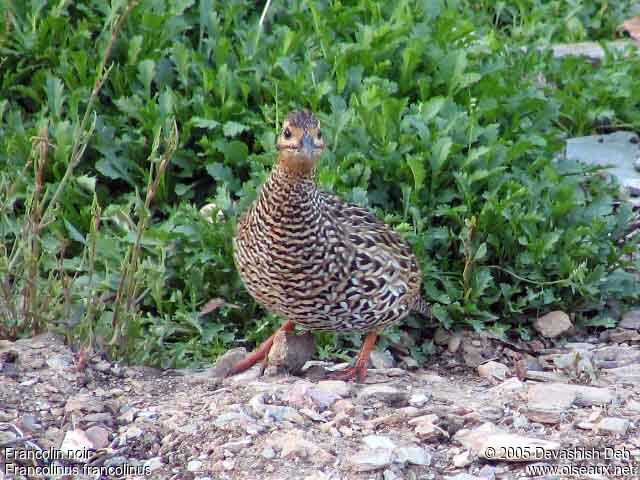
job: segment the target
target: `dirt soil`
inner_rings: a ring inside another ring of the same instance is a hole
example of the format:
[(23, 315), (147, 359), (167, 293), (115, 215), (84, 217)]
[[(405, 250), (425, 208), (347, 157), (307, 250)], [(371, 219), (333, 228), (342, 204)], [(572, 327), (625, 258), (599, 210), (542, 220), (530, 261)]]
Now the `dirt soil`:
[(283, 375), (261, 376), (256, 368), (226, 380), (213, 376), (214, 370), (166, 370), (114, 364), (96, 356), (81, 359), (51, 333), (13, 342), (0, 342), (0, 478), (62, 478), (245, 479), (251, 480), (450, 479), (456, 480), (534, 478), (531, 467), (562, 467), (560, 471), (535, 478), (640, 478), (640, 441), (637, 436), (640, 412), (640, 336), (632, 321), (627, 329), (610, 330), (598, 336), (514, 344), (483, 335), (439, 335), (439, 351), (423, 367), (395, 366), (389, 354), (378, 357), (390, 364), (371, 371), (364, 384)]

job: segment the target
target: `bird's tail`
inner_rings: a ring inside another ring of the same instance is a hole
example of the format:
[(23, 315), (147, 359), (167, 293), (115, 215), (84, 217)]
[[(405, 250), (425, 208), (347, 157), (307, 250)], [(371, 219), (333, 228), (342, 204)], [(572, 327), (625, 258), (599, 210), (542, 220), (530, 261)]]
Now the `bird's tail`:
[(422, 315), (426, 316), (430, 318), (432, 317), (432, 312), (430, 306), (422, 297), (418, 296), (412, 308), (412, 310)]

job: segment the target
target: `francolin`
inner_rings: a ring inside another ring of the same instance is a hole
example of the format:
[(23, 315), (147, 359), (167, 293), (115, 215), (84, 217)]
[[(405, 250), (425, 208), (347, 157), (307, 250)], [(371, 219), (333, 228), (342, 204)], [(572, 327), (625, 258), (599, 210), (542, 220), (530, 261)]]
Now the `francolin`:
[[(386, 326), (403, 318), (412, 311), (428, 315), (429, 308), (420, 295), (421, 271), (409, 245), (396, 233), (366, 209), (344, 202), (336, 196), (317, 190), (314, 180), (316, 164), (325, 146), (318, 119), (309, 111), (294, 111), (286, 117), (277, 142), (278, 159), (255, 202), (239, 221), (234, 242), (234, 258), (240, 275), (248, 291), (262, 306), (286, 320), (279, 330), (289, 331), (297, 324), (305, 329), (332, 331), (354, 330), (368, 333), (353, 367), (333, 374), (332, 378), (364, 380), (370, 353), (381, 330)], [(239, 373), (265, 358), (274, 342), (272, 335), (255, 351), (233, 367), (231, 374)]]

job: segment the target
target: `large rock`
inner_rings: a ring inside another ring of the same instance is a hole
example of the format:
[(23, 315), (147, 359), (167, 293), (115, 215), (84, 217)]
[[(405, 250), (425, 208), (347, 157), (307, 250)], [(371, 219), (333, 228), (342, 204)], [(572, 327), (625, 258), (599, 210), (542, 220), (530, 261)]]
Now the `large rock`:
[(564, 311), (553, 311), (541, 317), (540, 317), (534, 321), (534, 328), (543, 336), (549, 338), (555, 338), (569, 331), (573, 326), (569, 317)]
[(308, 332), (297, 334), (294, 332), (279, 331), (276, 335), (272, 346), (268, 355), (268, 366), (265, 372), (268, 375), (283, 373), (299, 374), (306, 362), (310, 360), (315, 350), (315, 346), (314, 337)]
[(623, 316), (618, 326), (625, 329), (640, 330), (640, 309), (634, 309), (626, 312)]

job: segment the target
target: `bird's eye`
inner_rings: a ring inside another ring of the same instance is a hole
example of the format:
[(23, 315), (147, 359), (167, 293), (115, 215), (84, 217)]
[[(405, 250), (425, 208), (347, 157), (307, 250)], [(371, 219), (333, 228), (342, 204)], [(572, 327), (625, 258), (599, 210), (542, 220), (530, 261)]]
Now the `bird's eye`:
[(283, 133), (285, 138), (286, 139), (290, 139), (292, 135), (291, 132), (289, 128), (286, 128)]
[(322, 137), (321, 131), (318, 131), (317, 134), (317, 138), (319, 139), (323, 138)]

